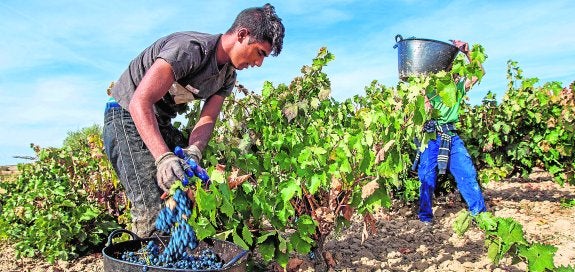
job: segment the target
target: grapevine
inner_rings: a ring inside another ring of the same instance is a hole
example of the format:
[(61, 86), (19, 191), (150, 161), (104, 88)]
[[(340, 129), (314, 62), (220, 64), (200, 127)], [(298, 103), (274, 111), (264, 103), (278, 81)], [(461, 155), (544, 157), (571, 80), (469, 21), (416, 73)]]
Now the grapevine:
[[(205, 150), (204, 160), (219, 167), (207, 169), (213, 181), (209, 193), (198, 185), (191, 213), (183, 212), (197, 239), (214, 236), (220, 239), (231, 240), (245, 249), (258, 249), (264, 260), (274, 260), (285, 267), (291, 252), (306, 253), (321, 246), (322, 238), (350, 219), (353, 214), (363, 214), (365, 224), (374, 223), (369, 214), (378, 208), (389, 205), (391, 196), (410, 202), (417, 197), (418, 181), (409, 174), (414, 149), (412, 138), (418, 134), (429, 113), (425, 110), (423, 97), (417, 92), (432, 81), (428, 79), (416, 79), (408, 84), (387, 87), (375, 82), (365, 88), (365, 93), (339, 103), (330, 97), (330, 82), (321, 69), (334, 57), (323, 47), (312, 65), (303, 67), (301, 76), (288, 85), (266, 82), (260, 94), (245, 92), (241, 99), (232, 96), (224, 103), (214, 138)], [(118, 184), (99, 147), (101, 143), (88, 155), (77, 155), (76, 149), (37, 149), (39, 162), (22, 167), (18, 182), (3, 185), (9, 194), (0, 200), (3, 212), (0, 222), (0, 235), (16, 239), (18, 256), (33, 256), (38, 252), (50, 260), (74, 257), (103, 238), (96, 236), (118, 227), (107, 224), (109, 219), (98, 215), (113, 214), (120, 225), (130, 220), (120, 220), (117, 215), (128, 216), (121, 194), (107, 192)], [(536, 87), (537, 79), (525, 78), (515, 62), (509, 62), (509, 87), (500, 105), (494, 94), (489, 94), (482, 105), (462, 108), (465, 112), (458, 127), (471, 155), (477, 163), (479, 178), (483, 182), (500, 180), (510, 176), (525, 175), (535, 166), (548, 170), (559, 184), (574, 182), (575, 102), (572, 84), (565, 87), (555, 81)], [(504, 255), (522, 256), (528, 260), (543, 260), (548, 258), (532, 258), (534, 252), (552, 252), (539, 244), (519, 250), (523, 242), (492, 243), (496, 239), (508, 239), (509, 232), (495, 235), (497, 229), (519, 228), (517, 223), (495, 217), (496, 224), (485, 224), (486, 240), (493, 249), (494, 263)], [(178, 223), (174, 188), (171, 213), (166, 210), (159, 231), (174, 234), (182, 224)], [(84, 228), (60, 239), (53, 239), (52, 233), (78, 223), (96, 230), (86, 238)], [(86, 206), (94, 200), (111, 207), (111, 211), (99, 206)], [(199, 114), (201, 102), (197, 100), (190, 113)], [(462, 224), (478, 223), (481, 219), (462, 218)], [(73, 220), (62, 220), (53, 216), (64, 212)], [(573, 206), (573, 200), (565, 200), (564, 205)], [(101, 178), (101, 182), (91, 182), (93, 177)], [(132, 255), (138, 257), (145, 253), (136, 251)], [(50, 221), (50, 227), (40, 223)], [(90, 184), (102, 184), (95, 188)]]

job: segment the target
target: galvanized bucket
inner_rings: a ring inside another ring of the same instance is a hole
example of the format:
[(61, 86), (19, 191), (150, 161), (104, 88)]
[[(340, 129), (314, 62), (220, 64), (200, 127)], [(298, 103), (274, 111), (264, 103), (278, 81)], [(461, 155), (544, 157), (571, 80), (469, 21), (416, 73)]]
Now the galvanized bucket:
[(451, 44), (445, 42), (429, 39), (422, 39), (413, 37), (405, 39), (399, 34), (395, 36), (396, 43), (393, 48), (398, 48), (398, 65), (399, 77), (401, 80), (405, 80), (410, 76), (415, 76), (424, 74), (435, 73), (441, 71), (445, 71), (449, 68), (459, 51), (457, 47)]

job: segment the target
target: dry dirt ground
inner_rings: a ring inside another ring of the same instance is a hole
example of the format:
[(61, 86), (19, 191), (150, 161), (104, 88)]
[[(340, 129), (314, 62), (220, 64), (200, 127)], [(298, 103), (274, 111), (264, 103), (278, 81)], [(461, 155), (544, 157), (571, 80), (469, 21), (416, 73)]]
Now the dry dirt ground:
[[(377, 224), (377, 233), (371, 235), (362, 242), (363, 223), (358, 219), (353, 220), (353, 224), (347, 229), (328, 238), (325, 245), (325, 250), (331, 253), (335, 262), (334, 271), (527, 271), (526, 263), (513, 264), (510, 258), (506, 258), (497, 266), (491, 263), (486, 254), (483, 233), (474, 226), (461, 237), (454, 233), (451, 226), (458, 212), (466, 207), (456, 194), (436, 198), (434, 202), (436, 221), (432, 227), (423, 226), (416, 218), (416, 205), (394, 204), (392, 208), (376, 214)], [(501, 217), (510, 217), (522, 224), (527, 241), (553, 245), (558, 248), (554, 260), (556, 265), (575, 265), (575, 209), (560, 206), (562, 199), (575, 199), (575, 186), (566, 185), (562, 187), (549, 180), (544, 174), (529, 180), (516, 179), (503, 182), (494, 182), (484, 185), (484, 194), (490, 211)], [(52, 265), (35, 259), (16, 259), (12, 245), (0, 245), (0, 271), (77, 271), (90, 272), (103, 271), (103, 263), (101, 254), (86, 256), (70, 262), (60, 261)], [(293, 271), (314, 271), (307, 256), (301, 256), (302, 264), (294, 267)]]

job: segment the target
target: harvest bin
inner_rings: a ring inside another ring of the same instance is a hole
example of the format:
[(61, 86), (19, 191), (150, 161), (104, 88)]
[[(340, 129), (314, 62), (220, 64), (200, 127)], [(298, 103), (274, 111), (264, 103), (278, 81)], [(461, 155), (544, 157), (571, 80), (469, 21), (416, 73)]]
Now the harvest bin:
[[(220, 240), (207, 238), (199, 242), (198, 247), (193, 250), (192, 253), (198, 252), (206, 249), (210, 249), (220, 257), (224, 264), (221, 269), (213, 270), (193, 270), (169, 268), (154, 266), (142, 265), (121, 260), (120, 257), (124, 251), (136, 251), (151, 240), (158, 244), (168, 244), (171, 236), (162, 236), (146, 238), (140, 238), (134, 233), (124, 229), (120, 229), (112, 232), (109, 236), (106, 246), (102, 251), (105, 272), (139, 272), (146, 271), (150, 272), (169, 271), (173, 272), (202, 271), (223, 271), (242, 272), (247, 270), (247, 260), (249, 256), (249, 251), (245, 250), (233, 243)], [(112, 239), (120, 233), (126, 233), (131, 234), (132, 240), (113, 244)]]
[(412, 37), (405, 39), (399, 34), (395, 36), (396, 44), (392, 47), (398, 49), (398, 65), (399, 77), (401, 80), (405, 80), (410, 76), (415, 76), (447, 70), (455, 58), (459, 50), (456, 46), (445, 42), (429, 39), (424, 39)]

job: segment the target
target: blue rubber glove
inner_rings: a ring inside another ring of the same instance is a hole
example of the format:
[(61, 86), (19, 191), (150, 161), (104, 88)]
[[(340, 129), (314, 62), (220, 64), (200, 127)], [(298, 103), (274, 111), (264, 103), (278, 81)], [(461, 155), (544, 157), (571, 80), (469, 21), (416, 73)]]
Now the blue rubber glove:
[[(190, 147), (184, 149), (178, 146), (174, 150), (175, 155), (184, 160), (186, 164), (184, 168), (185, 172), (190, 178), (196, 176), (201, 179), (204, 185), (209, 185), (209, 177), (206, 170), (199, 166), (198, 162), (201, 157), (201, 153), (197, 147), (193, 145), (188, 146)], [(184, 185), (185, 186), (187, 185), (187, 181)]]

